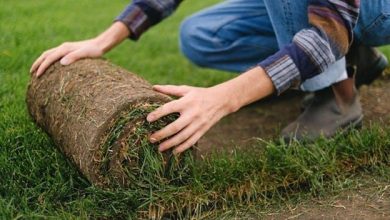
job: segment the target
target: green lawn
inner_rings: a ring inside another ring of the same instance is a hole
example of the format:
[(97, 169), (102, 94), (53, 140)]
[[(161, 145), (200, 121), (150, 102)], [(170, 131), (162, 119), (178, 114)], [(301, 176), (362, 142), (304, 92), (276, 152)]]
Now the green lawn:
[[(107, 217), (118, 216), (127, 218), (136, 215), (137, 203), (134, 192), (119, 191), (115, 192), (102, 191), (93, 187), (83, 179), (55, 148), (53, 144), (44, 133), (35, 127), (27, 113), (25, 103), (26, 86), (29, 79), (28, 71), (32, 62), (42, 51), (66, 41), (74, 41), (92, 37), (104, 30), (126, 5), (129, 1), (79, 0), (56, 1), (42, 0), (24, 0), (12, 1), (0, 0), (0, 186), (0, 219), (19, 218), (70, 218)], [(327, 184), (322, 182), (335, 176), (344, 176), (340, 172), (336, 159), (344, 158), (349, 153), (357, 158), (364, 154), (369, 158), (377, 158), (364, 164), (356, 161), (356, 166), (369, 165), (388, 164), (389, 146), (389, 132), (386, 128), (373, 131), (366, 131), (361, 134), (355, 133), (348, 138), (340, 137), (342, 144), (356, 146), (357, 151), (342, 147), (336, 142), (320, 141), (314, 145), (322, 149), (331, 144), (333, 150), (315, 151), (307, 150), (298, 145), (290, 151), (284, 146), (270, 144), (265, 156), (249, 159), (238, 158), (236, 163), (228, 164), (224, 159), (213, 163), (218, 167), (213, 170), (211, 161), (206, 170), (214, 172), (218, 178), (211, 182), (192, 183), (200, 193), (210, 187), (216, 192), (223, 192), (219, 189), (233, 182), (238, 188), (241, 183), (238, 177), (254, 183), (259, 180), (249, 174), (258, 173), (253, 170), (266, 166), (281, 178), (287, 171), (293, 173), (308, 172), (305, 177), (297, 175), (298, 179), (310, 185), (317, 190)], [(186, 84), (200, 86), (209, 86), (233, 77), (228, 73), (198, 68), (189, 63), (179, 52), (177, 35), (180, 22), (185, 16), (218, 1), (214, 0), (206, 1), (185, 1), (178, 12), (158, 26), (152, 29), (137, 43), (127, 41), (105, 56), (113, 62), (143, 76), (152, 83)], [(262, 198), (272, 202), (273, 197), (268, 198), (267, 194), (257, 195), (254, 191), (259, 188), (254, 187), (248, 193), (249, 200)], [(203, 180), (213, 177), (203, 173), (193, 180)], [(243, 204), (233, 199), (229, 207), (238, 207)], [(300, 152), (310, 159), (290, 157)], [(309, 163), (314, 161), (318, 163), (318, 156), (326, 161), (321, 165)], [(372, 150), (365, 148), (366, 144), (376, 145)], [(285, 169), (295, 163), (294, 169)], [(389, 48), (382, 49), (390, 54)], [(221, 201), (225, 198), (222, 194)]]

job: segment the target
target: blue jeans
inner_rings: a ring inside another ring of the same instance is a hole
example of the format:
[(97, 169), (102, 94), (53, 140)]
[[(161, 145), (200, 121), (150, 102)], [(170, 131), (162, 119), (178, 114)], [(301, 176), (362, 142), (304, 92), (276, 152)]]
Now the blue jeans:
[[(292, 41), (294, 35), (302, 29), (309, 27), (307, 11), (308, 0), (227, 0), (222, 3), (206, 9), (191, 16), (182, 23), (180, 34), (180, 43), (182, 51), (192, 62), (200, 66), (236, 72), (243, 72), (279, 50), (279, 49)], [(369, 46), (377, 46), (390, 44), (390, 0), (361, 0), (361, 11), (357, 26), (354, 30), (355, 39), (361, 44)], [(313, 91), (321, 89), (347, 78), (345, 57), (332, 65), (324, 72), (302, 83), (301, 89), (307, 91)]]

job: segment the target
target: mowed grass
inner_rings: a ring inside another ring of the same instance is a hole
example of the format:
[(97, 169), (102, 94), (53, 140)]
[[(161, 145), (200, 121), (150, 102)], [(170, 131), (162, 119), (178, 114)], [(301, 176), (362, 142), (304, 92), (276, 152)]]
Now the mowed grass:
[[(129, 1), (73, 0), (55, 2), (47, 0), (29, 0), (12, 1), (0, 0), (0, 196), (0, 218), (78, 218), (119, 216), (125, 218), (137, 217), (136, 206), (139, 202), (135, 191), (102, 191), (91, 186), (57, 150), (49, 138), (32, 123), (27, 113), (24, 98), (29, 77), (28, 71), (32, 62), (42, 52), (63, 42), (86, 39), (96, 35), (105, 29), (126, 5)], [(259, 183), (265, 171), (271, 171), (270, 176), (275, 175), (280, 183), (287, 175), (293, 181), (298, 180), (311, 187), (302, 187), (302, 193), (319, 192), (327, 185), (342, 183), (348, 175), (341, 172), (338, 159), (343, 158), (355, 168), (364, 167), (368, 169), (380, 170), (377, 175), (388, 176), (389, 172), (387, 168), (390, 142), (387, 128), (377, 128), (372, 131), (368, 130), (361, 134), (353, 133), (347, 138), (339, 137), (341, 141), (331, 142), (322, 140), (306, 149), (300, 144), (289, 150), (282, 144), (269, 144), (265, 155), (252, 158), (244, 158), (237, 155), (236, 161), (218, 160), (205, 165), (205, 173), (198, 171), (199, 176), (194, 177), (187, 191), (179, 188), (174, 192), (183, 192), (200, 199), (209, 199), (214, 205), (209, 197), (200, 197), (198, 193), (227, 192), (226, 188), (231, 185), (239, 188), (247, 183)], [(105, 56), (113, 62), (143, 76), (152, 83), (186, 84), (198, 86), (209, 86), (231, 78), (232, 74), (223, 72), (198, 68), (189, 63), (180, 53), (178, 45), (178, 33), (180, 22), (185, 16), (219, 1), (213, 0), (205, 1), (186, 1), (174, 15), (156, 27), (152, 29), (136, 43), (127, 41)], [(214, 203), (220, 208), (232, 209), (258, 200), (265, 201), (269, 204), (278, 203), (289, 197), (288, 191), (272, 189), (273, 195), (258, 191), (258, 186), (246, 188), (244, 197), (220, 194), (220, 199), (230, 198), (229, 203)], [(349, 145), (357, 150), (344, 147)], [(252, 175), (258, 173), (259, 179)], [(384, 48), (384, 52), (389, 52), (388, 48)], [(324, 150), (330, 144), (330, 150)], [(306, 155), (308, 159), (297, 155)]]

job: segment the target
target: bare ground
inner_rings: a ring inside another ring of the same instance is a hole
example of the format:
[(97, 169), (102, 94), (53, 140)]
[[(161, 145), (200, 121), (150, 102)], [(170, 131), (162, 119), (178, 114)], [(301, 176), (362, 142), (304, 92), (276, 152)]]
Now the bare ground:
[(390, 219), (390, 183), (383, 180), (378, 180), (372, 176), (364, 176), (359, 179), (362, 183), (357, 189), (350, 190), (342, 192), (338, 195), (334, 195), (320, 199), (312, 199), (300, 204), (289, 207), (281, 211), (264, 215), (260, 218), (269, 219), (347, 219)]
[[(280, 130), (299, 115), (303, 94), (296, 92), (291, 92), (280, 97), (273, 97), (261, 102), (255, 103), (225, 118), (219, 123), (211, 129), (199, 143), (199, 149), (200, 155), (205, 156), (210, 152), (224, 148), (226, 150), (237, 148), (244, 150), (251, 150), (250, 146), (253, 141), (259, 138), (266, 140), (277, 138)], [(373, 177), (365, 177), (366, 185), (360, 189), (346, 191), (335, 197), (326, 198), (320, 201), (310, 201), (306, 204), (303, 204), (280, 213), (269, 214), (267, 218), (272, 219), (390, 219), (390, 183), (376, 181)], [(390, 77), (387, 75), (369, 87), (363, 86), (360, 90), (361, 99), (364, 110), (364, 127), (373, 122), (388, 125), (390, 124)], [(390, 72), (389, 68), (386, 72)]]

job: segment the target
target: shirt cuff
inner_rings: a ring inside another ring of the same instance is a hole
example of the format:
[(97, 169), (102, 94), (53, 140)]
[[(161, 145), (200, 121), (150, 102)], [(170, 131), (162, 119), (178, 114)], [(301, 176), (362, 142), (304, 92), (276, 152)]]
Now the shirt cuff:
[(258, 64), (263, 68), (271, 79), (274, 85), (278, 95), (279, 95), (285, 91), (290, 88), (299, 88), (301, 80), (300, 74), (299, 70), (291, 58), (286, 54), (282, 54), (279, 52)]
[(131, 4), (113, 21), (119, 21), (125, 24), (129, 30), (131, 34), (130, 34), (129, 38), (133, 40), (138, 40), (143, 33), (151, 26), (148, 17), (142, 9), (136, 5), (132, 4)]

